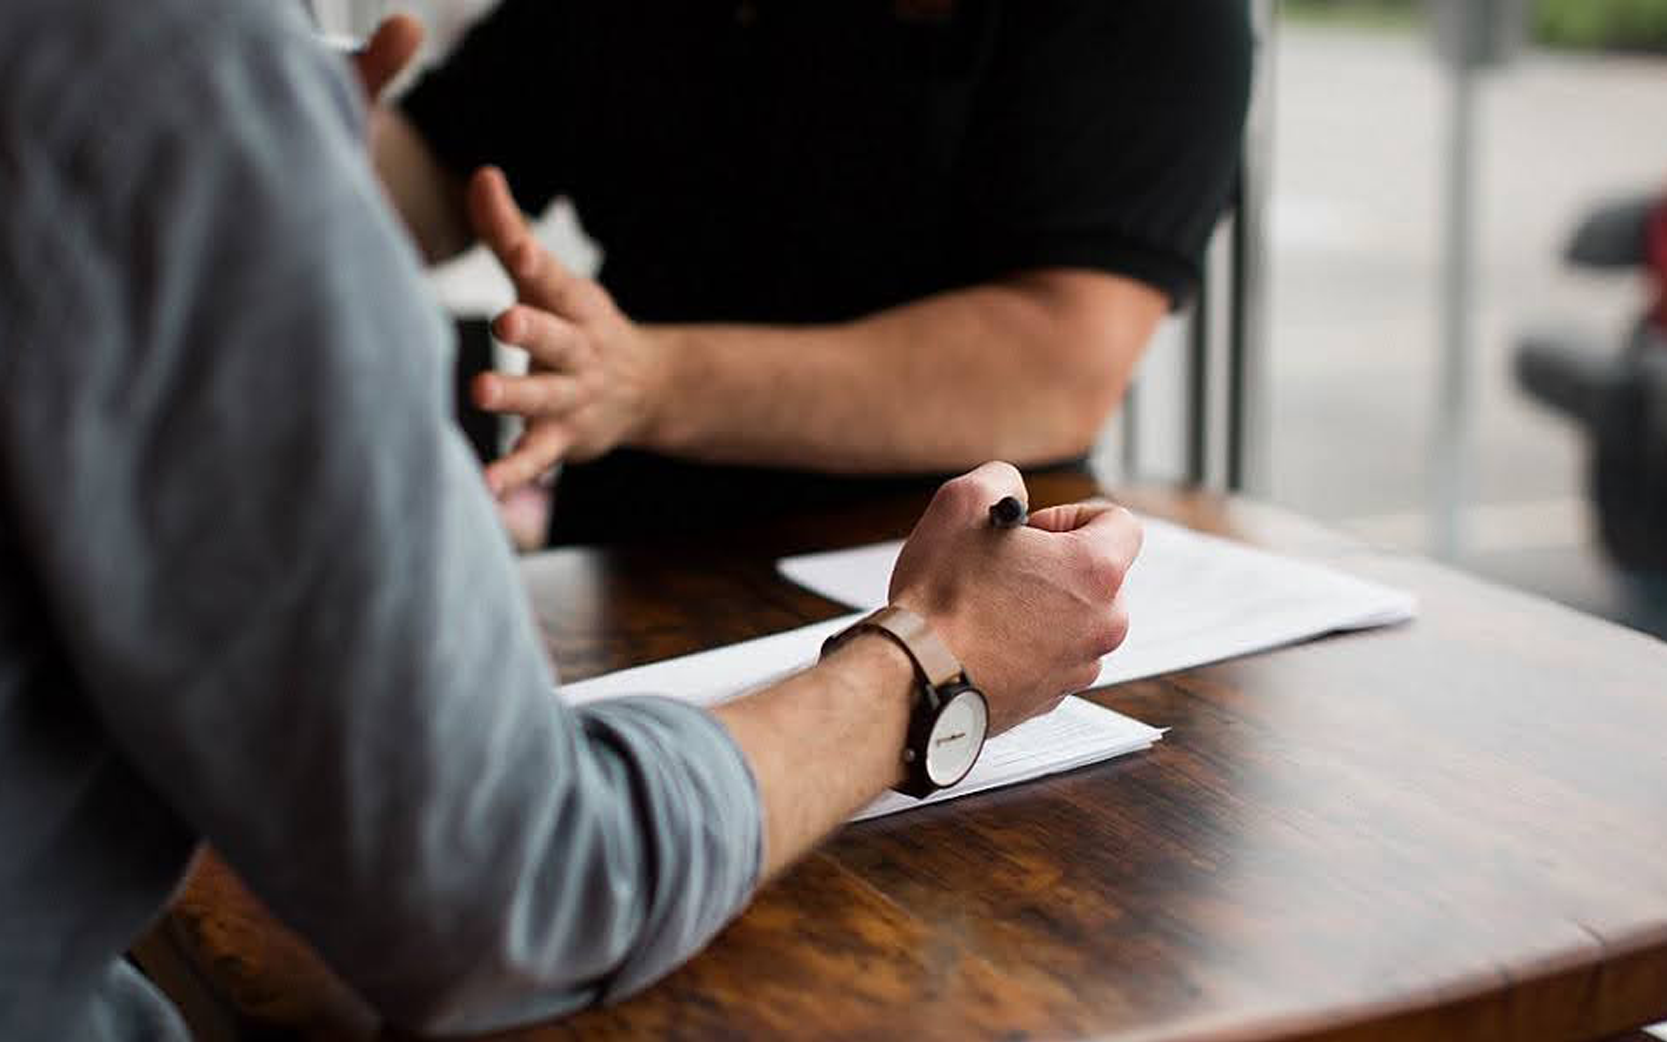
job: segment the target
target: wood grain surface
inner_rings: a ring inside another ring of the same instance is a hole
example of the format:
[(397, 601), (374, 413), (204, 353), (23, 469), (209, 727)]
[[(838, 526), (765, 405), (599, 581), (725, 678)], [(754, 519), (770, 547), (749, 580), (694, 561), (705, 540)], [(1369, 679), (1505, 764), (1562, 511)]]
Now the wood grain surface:
[[(521, 1040), (703, 1038), (1252, 1040), (1257, 1039), (1595, 1039), (1667, 1017), (1667, 645), (1419, 561), (1373, 550), (1270, 508), (1201, 494), (1149, 490), (1121, 497), (1140, 509), (1409, 588), (1421, 598), (1418, 621), (1097, 691), (1093, 699), (1171, 732), (1151, 751), (1023, 786), (852, 826), (768, 888), (704, 955), (622, 1005), (497, 1037)], [(630, 550), (569, 549), (529, 559), (524, 570), (544, 633), (568, 680), (781, 630), (844, 610), (775, 577), (775, 555), (903, 534), (922, 503), (903, 500), (703, 543)], [(205, 858), (159, 934), (211, 995), (230, 1000), (250, 1022), (316, 1037), (363, 1037), (375, 1021), (211, 856)], [(1093, 493), (1086, 478), (1055, 477), (1032, 485), (1036, 506)]]

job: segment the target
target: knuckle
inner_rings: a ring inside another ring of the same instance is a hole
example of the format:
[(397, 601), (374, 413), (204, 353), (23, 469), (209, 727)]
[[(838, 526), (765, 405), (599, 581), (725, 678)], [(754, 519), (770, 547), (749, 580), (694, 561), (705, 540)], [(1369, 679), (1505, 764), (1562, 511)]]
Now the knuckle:
[(1073, 550), (1070, 563), (1076, 577), (1085, 587), (1090, 599), (1096, 602), (1103, 601), (1109, 603), (1120, 589), (1126, 574), (1126, 565), (1109, 550), (1091, 541), (1080, 539), (1073, 541)]
[(1119, 605), (1114, 607), (1103, 624), (1098, 643), (1099, 656), (1110, 654), (1122, 646), (1126, 640), (1130, 629), (1130, 618), (1126, 610)]
[(536, 341), (541, 347), (557, 338), (557, 333), (549, 313), (544, 309), (528, 305), (519, 305), (523, 319), (523, 326), (528, 332), (528, 339)]
[(537, 310), (538, 320), (538, 345), (540, 356), (547, 359), (557, 357), (566, 351), (571, 339), (571, 332), (559, 315), (547, 308), (541, 308)]
[(1132, 561), (1119, 547), (1109, 541), (1086, 541), (1089, 548), (1087, 573), (1097, 589), (1105, 592), (1109, 596), (1115, 596), (1122, 588)]
[(1120, 534), (1118, 539), (1114, 541), (1118, 553), (1127, 556), (1124, 562), (1125, 568), (1137, 556), (1144, 542), (1144, 526), (1140, 519), (1131, 511), (1120, 505), (1112, 504), (1108, 512), (1116, 529)]
[(1132, 535), (1134, 551), (1137, 555), (1144, 542), (1145, 529), (1142, 522), (1134, 513), (1125, 507), (1119, 505), (1115, 508), (1123, 525)]
[(575, 315), (588, 313), (593, 302), (595, 284), (588, 280), (578, 279), (568, 279), (554, 289), (554, 296), (559, 308), (564, 314)]
[(539, 251), (535, 243), (529, 238), (524, 238), (510, 247), (510, 265), (518, 273), (526, 277), (537, 275), (539, 266)]
[(1006, 461), (998, 460), (992, 460), (977, 468), (973, 473), (979, 475), (989, 481), (1004, 488), (1008, 486), (1022, 482), (1022, 475), (1016, 466)]
[(1017, 490), (1023, 492), (1023, 480), (1019, 471), (1013, 464), (1003, 461), (991, 461), (975, 469), (968, 477), (976, 481), (981, 497), (992, 502)]
[(955, 510), (968, 510), (984, 495), (975, 472), (953, 478), (941, 485), (934, 497), (934, 503)]
[(1095, 564), (1090, 577), (1097, 590), (1104, 591), (1108, 597), (1113, 597), (1121, 588), (1127, 576), (1127, 563), (1108, 553), (1101, 552), (1094, 555)]

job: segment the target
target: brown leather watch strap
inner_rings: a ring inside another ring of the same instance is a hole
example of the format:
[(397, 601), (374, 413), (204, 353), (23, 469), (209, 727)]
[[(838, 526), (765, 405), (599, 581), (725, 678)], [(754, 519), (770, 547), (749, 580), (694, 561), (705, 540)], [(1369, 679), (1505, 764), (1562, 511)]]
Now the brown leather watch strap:
[(904, 608), (889, 606), (879, 610), (859, 621), (834, 639), (841, 643), (847, 636), (866, 629), (878, 629), (889, 635), (905, 649), (926, 681), (935, 688), (959, 679), (964, 675), (963, 666), (922, 617)]

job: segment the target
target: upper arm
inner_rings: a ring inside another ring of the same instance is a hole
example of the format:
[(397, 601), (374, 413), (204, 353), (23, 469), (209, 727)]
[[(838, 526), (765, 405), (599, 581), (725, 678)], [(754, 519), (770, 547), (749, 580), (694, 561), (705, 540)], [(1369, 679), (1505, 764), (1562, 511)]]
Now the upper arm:
[(1070, 267), (1093, 269), (1139, 281), (1159, 290), (1176, 306), (1197, 282), (1201, 257), (1236, 175), (1249, 85), (1250, 41), (1242, 5), (1216, 0), (1037, 0), (1005, 6), (1001, 37), (975, 109), (958, 170), (958, 224), (966, 238), (962, 253), (981, 278), (1023, 269)]

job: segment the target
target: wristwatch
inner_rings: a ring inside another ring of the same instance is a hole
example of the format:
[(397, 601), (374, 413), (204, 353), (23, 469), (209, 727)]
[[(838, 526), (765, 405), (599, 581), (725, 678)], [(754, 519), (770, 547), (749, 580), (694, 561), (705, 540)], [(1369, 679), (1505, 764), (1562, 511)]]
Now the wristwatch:
[(896, 606), (883, 608), (827, 639), (821, 652), (824, 658), (854, 636), (871, 630), (889, 638), (901, 647), (913, 663), (918, 686), (902, 757), (906, 770), (906, 779), (895, 790), (919, 799), (960, 782), (968, 774), (980, 754), (988, 729), (988, 706), (984, 695), (976, 688), (957, 659), (918, 614)]

